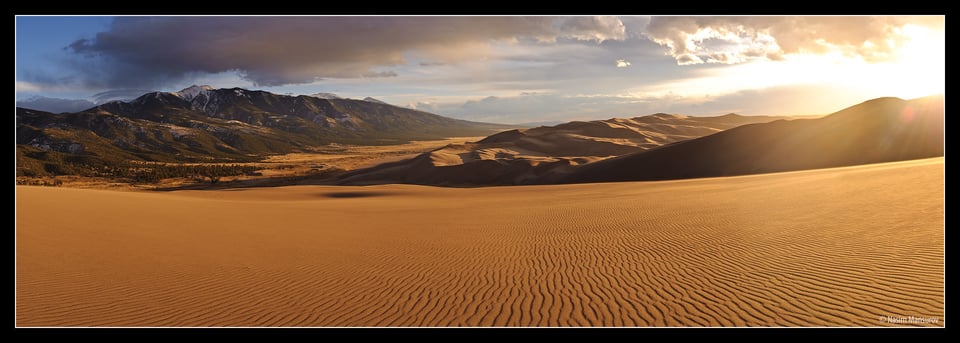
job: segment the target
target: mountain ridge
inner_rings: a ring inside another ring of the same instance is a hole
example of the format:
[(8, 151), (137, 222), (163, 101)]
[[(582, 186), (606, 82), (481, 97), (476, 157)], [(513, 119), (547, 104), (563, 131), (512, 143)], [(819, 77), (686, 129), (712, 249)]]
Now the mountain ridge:
[(511, 128), (507, 125), (471, 122), (392, 105), (353, 99), (320, 99), (309, 96), (290, 96), (240, 88), (218, 89), (193, 85), (179, 92), (149, 92), (128, 102), (117, 101), (101, 104), (82, 111), (57, 114), (21, 108), (16, 109), (18, 153), (27, 158), (26, 152), (40, 160), (48, 158), (44, 152), (65, 154), (84, 163), (100, 163), (104, 161), (135, 160), (173, 162), (249, 161), (268, 155), (308, 150), (312, 147), (333, 143), (373, 145), (464, 136), (480, 136)]

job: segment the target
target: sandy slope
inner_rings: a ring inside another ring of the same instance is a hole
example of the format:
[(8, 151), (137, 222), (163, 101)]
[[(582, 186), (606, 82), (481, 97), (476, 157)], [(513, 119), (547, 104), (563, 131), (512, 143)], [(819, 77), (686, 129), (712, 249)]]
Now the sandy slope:
[(741, 177), (657, 182), (451, 189), (404, 185), (361, 187), (304, 186), (228, 191), (148, 193), (17, 187), (16, 324), (22, 326), (464, 326), (698, 326), (889, 325), (885, 316), (935, 318), (944, 326), (944, 159), (939, 158), (887, 164)]
[(944, 156), (945, 111), (943, 94), (908, 100), (893, 98), (878, 98), (855, 105), (822, 118), (773, 122), (740, 126), (711, 135), (684, 141), (657, 149), (617, 157), (573, 168), (569, 173), (558, 173), (542, 177), (531, 183), (548, 184), (621, 181), (641, 181), (754, 174), (855, 165)]
[(422, 154), (414, 158), (354, 171), (341, 177), (340, 184), (361, 185), (395, 183), (452, 186), (527, 185), (546, 173), (564, 173), (574, 167), (616, 156), (644, 151), (681, 141), (702, 137), (745, 124), (762, 123), (791, 118), (782, 116), (742, 116), (734, 114), (710, 117), (699, 117), (660, 113), (641, 117), (569, 122), (557, 125), (504, 131), (471, 143), (454, 144)]

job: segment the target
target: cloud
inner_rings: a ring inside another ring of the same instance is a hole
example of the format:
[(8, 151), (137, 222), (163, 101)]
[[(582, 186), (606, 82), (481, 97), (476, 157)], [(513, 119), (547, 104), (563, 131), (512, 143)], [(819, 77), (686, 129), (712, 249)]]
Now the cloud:
[(553, 22), (556, 30), (562, 33), (563, 37), (586, 41), (591, 41), (602, 42), (606, 40), (622, 40), (626, 38), (626, 32), (625, 27), (619, 18), (608, 16), (596, 16), (592, 17), (577, 17), (559, 18)]
[(42, 87), (34, 83), (22, 81), (15, 81), (15, 93), (28, 92), (34, 92), (38, 91), (42, 89)]
[(147, 93), (154, 92), (153, 90), (139, 89), (118, 89), (97, 93), (92, 96), (96, 104), (101, 104), (112, 101), (128, 101), (139, 97)]
[(396, 71), (388, 69), (406, 63), (405, 54), (413, 51), (435, 63), (450, 63), (469, 58), (484, 58), (489, 42), (499, 40), (509, 41), (524, 37), (543, 42), (555, 42), (558, 38), (599, 42), (626, 37), (624, 25), (616, 17), (121, 17), (115, 19), (108, 30), (97, 33), (95, 37), (77, 40), (64, 48), (76, 58), (66, 63), (82, 76), (82, 81), (99, 87), (151, 88), (176, 82), (191, 77), (228, 72), (236, 72), (259, 87), (309, 83), (326, 78), (371, 78), (397, 76)]
[(746, 89), (714, 96), (686, 96), (662, 97), (653, 102), (668, 112), (692, 115), (720, 115), (728, 113), (735, 113), (745, 115), (823, 115), (832, 113), (866, 100), (887, 95), (885, 94), (851, 89), (842, 85), (804, 84), (791, 84), (753, 89)]
[(618, 95), (598, 94), (522, 93), (510, 96), (490, 96), (466, 101), (432, 102), (429, 109), (419, 108), (434, 113), (468, 120), (507, 123), (522, 123), (538, 121), (552, 121), (593, 120), (613, 118), (629, 118), (662, 112), (701, 116), (716, 116), (732, 113), (744, 115), (821, 115), (828, 114), (870, 99), (885, 96), (885, 94), (866, 91), (852, 90), (842, 85), (802, 84), (785, 85), (744, 90), (715, 95), (681, 95), (673, 93), (659, 94), (622, 94)]
[(585, 119), (608, 118), (643, 109), (641, 105), (642, 100), (608, 95), (585, 95), (531, 92), (508, 96), (489, 96), (478, 99), (461, 102), (434, 103), (434, 113), (470, 120), (507, 123), (520, 123), (550, 120), (564, 121)]
[(757, 59), (780, 60), (785, 54), (808, 53), (823, 53), (835, 50), (849, 56), (858, 56), (869, 62), (883, 61), (892, 57), (894, 51), (908, 39), (903, 33), (903, 25), (910, 24), (937, 27), (943, 27), (943, 17), (875, 16), (858, 16), (854, 17), (826, 16), (804, 17), (800, 16), (782, 17), (759, 16), (753, 17), (652, 17), (645, 30), (645, 35), (653, 41), (669, 49), (669, 55), (673, 56), (680, 65), (708, 63), (732, 64)]
[(420, 101), (408, 104), (407, 107), (413, 109), (428, 112), (434, 112), (438, 110), (438, 106), (434, 103), (429, 101)]
[(631, 64), (630, 62), (625, 60), (626, 59), (618, 59), (616, 62), (616, 67), (619, 68), (624, 68), (630, 66)]

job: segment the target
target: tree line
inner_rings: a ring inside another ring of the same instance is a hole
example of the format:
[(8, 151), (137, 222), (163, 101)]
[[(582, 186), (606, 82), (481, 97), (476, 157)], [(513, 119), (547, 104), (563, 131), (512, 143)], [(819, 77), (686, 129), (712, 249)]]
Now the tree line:
[(32, 177), (45, 177), (63, 175), (75, 175), (89, 177), (99, 177), (127, 179), (135, 183), (155, 183), (168, 178), (191, 178), (199, 182), (218, 183), (222, 177), (240, 175), (254, 172), (260, 168), (251, 165), (214, 163), (189, 164), (154, 162), (113, 160), (94, 159), (83, 156), (73, 156), (52, 151), (34, 152), (25, 152), (18, 149), (17, 160), (17, 176)]
[(142, 163), (130, 163), (118, 166), (102, 166), (99, 171), (102, 176), (128, 178), (137, 183), (155, 183), (168, 178), (190, 178), (198, 181), (206, 181), (212, 184), (219, 182), (222, 177), (229, 176), (241, 175), (253, 172), (259, 169), (255, 166), (236, 164), (194, 164), (190, 165), (149, 162)]

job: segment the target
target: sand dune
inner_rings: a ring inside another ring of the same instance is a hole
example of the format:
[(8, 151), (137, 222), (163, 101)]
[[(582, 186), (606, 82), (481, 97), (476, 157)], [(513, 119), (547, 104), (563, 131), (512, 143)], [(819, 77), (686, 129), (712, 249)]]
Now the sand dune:
[[(302, 186), (238, 190), (153, 193), (17, 187), (16, 318), (17, 326), (835, 326), (944, 325), (944, 158), (895, 163), (753, 176), (675, 181), (453, 189), (403, 185), (360, 187)], [(888, 317), (937, 318), (937, 323), (890, 323)]]
[(944, 97), (940, 95), (906, 101), (898, 98), (879, 98), (856, 105), (819, 119), (802, 119), (741, 126), (708, 136), (685, 141), (657, 149), (622, 156), (541, 177), (535, 183), (543, 184), (674, 179), (738, 175), (842, 166), (944, 156)]
[(356, 171), (345, 175), (341, 180), (341, 184), (356, 185), (394, 183), (458, 186), (467, 185), (511, 185), (528, 183), (546, 174), (566, 171), (571, 167), (608, 158), (647, 150), (673, 143), (709, 135), (744, 124), (768, 122), (789, 117), (727, 115), (712, 117), (695, 117), (661, 113), (628, 119), (618, 118), (585, 122), (575, 121), (554, 126), (504, 131), (473, 143), (451, 145), (421, 155), (415, 158)]

